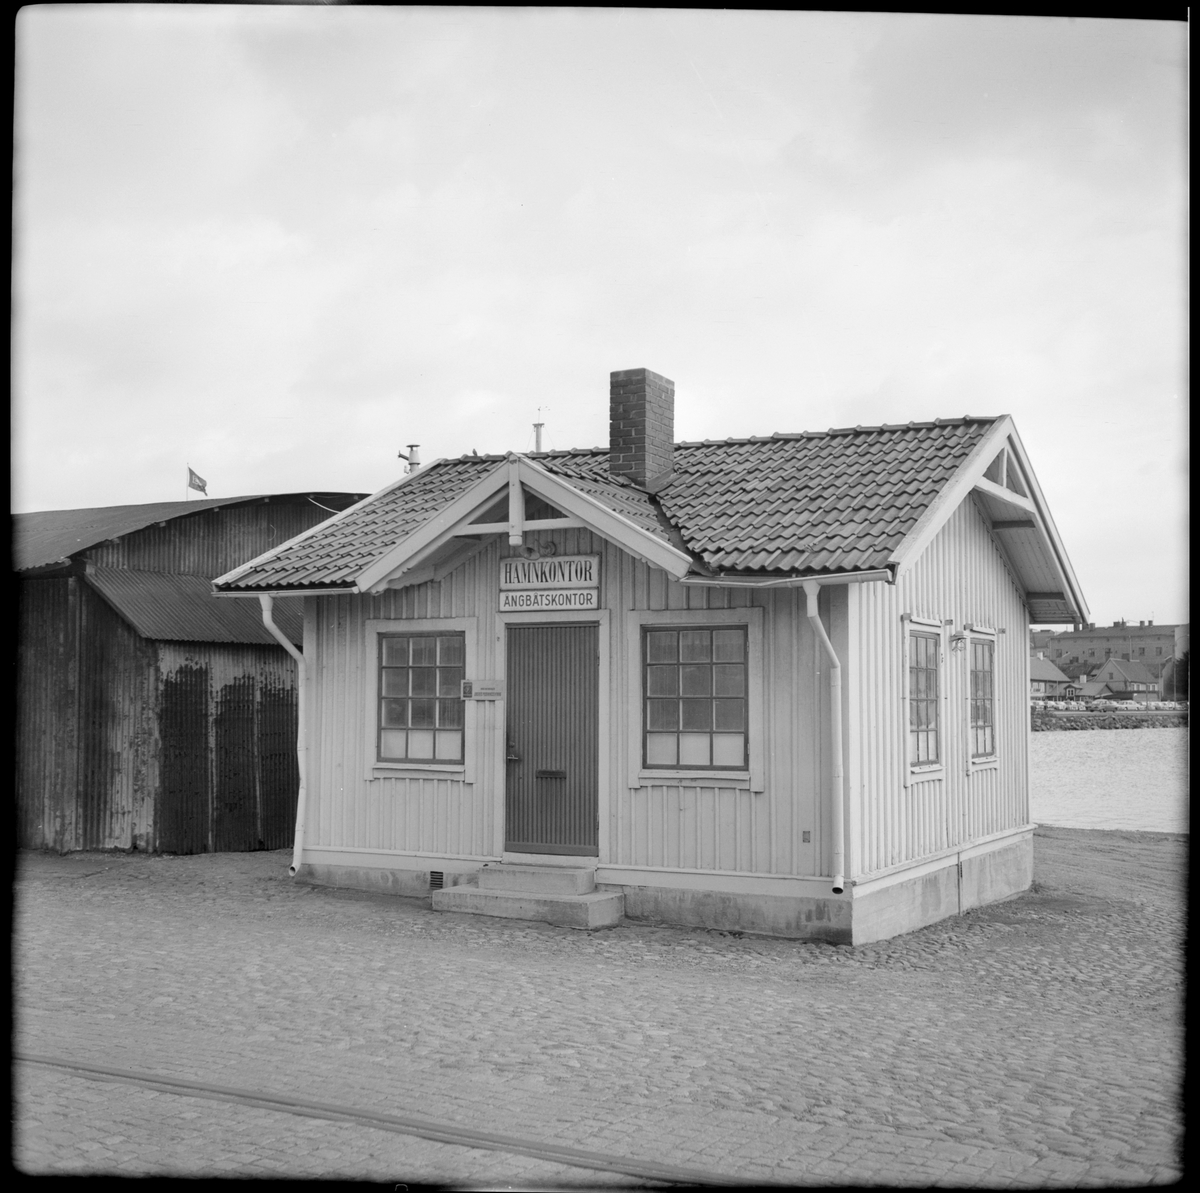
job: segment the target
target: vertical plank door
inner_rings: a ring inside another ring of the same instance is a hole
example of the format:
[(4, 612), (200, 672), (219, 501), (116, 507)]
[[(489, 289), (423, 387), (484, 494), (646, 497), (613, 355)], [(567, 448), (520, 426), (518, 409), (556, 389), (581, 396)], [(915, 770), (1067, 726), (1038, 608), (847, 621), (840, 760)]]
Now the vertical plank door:
[(570, 625), (509, 626), (507, 633), (507, 736), (505, 849), (514, 852), (594, 856), (598, 853), (598, 627), (594, 624)]

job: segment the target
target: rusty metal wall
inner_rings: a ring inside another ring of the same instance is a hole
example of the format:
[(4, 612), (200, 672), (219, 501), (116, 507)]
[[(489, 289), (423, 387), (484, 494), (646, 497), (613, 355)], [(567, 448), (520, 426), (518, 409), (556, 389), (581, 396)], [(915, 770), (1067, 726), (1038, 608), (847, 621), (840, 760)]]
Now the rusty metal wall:
[(145, 849), (153, 836), (153, 788), (157, 766), (156, 728), (153, 713), (155, 652), (152, 644), (143, 640), (87, 583), (80, 583), (79, 696), (76, 707), (78, 723), (77, 830), (73, 849)]
[(207, 851), (210, 847), (210, 764), (208, 746), (210, 714), (210, 676), (208, 667), (199, 661), (185, 660), (174, 666), (163, 667), (159, 692), (159, 733), (161, 744), (160, 783), (156, 802), (157, 850), (164, 852), (187, 854)]
[(76, 734), (76, 645), (78, 629), (78, 579), (65, 578), (18, 581), (18, 603), (16, 713), (16, 788), (17, 838), (20, 848), (66, 849), (74, 838)]
[(218, 851), (249, 851), (260, 847), (261, 837), (259, 826), (261, 812), (259, 792), (256, 721), (257, 685), (255, 675), (242, 675), (226, 684), (218, 697), (213, 719), (213, 850)]
[(293, 661), (280, 648), (153, 644), (142, 640), (80, 579), (24, 581), (19, 609), (16, 750), (17, 839), (20, 847), (58, 850), (127, 849), (185, 852), (286, 848), (292, 841), (298, 787), (296, 698)]
[(307, 501), (300, 503), (271, 501), (199, 512), (128, 534), (115, 542), (99, 544), (83, 556), (98, 567), (181, 573), (217, 577), (333, 515)]
[(58, 850), (147, 848), (153, 833), (153, 788), (158, 770), (153, 711), (154, 653), (79, 577), (19, 582), (17, 781), (18, 841), (22, 846)]
[(265, 647), (159, 643), (161, 766), (162, 777), (158, 793), (158, 850), (179, 853), (285, 848), (292, 841), (298, 785), (295, 664), (283, 650)]

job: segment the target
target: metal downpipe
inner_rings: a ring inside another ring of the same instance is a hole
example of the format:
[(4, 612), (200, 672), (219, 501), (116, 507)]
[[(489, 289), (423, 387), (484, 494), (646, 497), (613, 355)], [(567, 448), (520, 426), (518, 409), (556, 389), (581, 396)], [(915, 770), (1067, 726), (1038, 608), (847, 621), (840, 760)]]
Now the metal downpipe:
[(832, 760), (832, 790), (831, 795), (832, 817), (833, 893), (840, 894), (844, 892), (844, 797), (843, 746), (841, 694), (841, 666), (831, 641), (820, 618), (818, 607), (819, 581), (805, 580), (803, 586), (807, 601), (807, 616), (830, 663)]
[(297, 714), (298, 718), (297, 749), (299, 782), (292, 862), (288, 874), (295, 876), (300, 866), (305, 832), (307, 749), (305, 713), (306, 679), (305, 657), (278, 627), (273, 620), (273, 596), (264, 594), (259, 594), (264, 626), (297, 663)]

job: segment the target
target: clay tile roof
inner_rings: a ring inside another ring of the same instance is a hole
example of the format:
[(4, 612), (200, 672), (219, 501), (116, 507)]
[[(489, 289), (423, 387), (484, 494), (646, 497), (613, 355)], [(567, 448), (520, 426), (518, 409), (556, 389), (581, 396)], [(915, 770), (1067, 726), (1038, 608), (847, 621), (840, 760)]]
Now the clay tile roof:
[(297, 538), (243, 571), (234, 581), (220, 586), (225, 591), (353, 587), (356, 576), (380, 555), (392, 548), (497, 466), (502, 457), (466, 457), (437, 463), (321, 525), (318, 529)]
[(1029, 659), (1030, 676), (1031, 680), (1043, 682), (1071, 682), (1070, 678), (1049, 660), (1033, 655)]
[[(675, 444), (672, 480), (653, 497), (609, 473), (607, 448), (544, 452), (529, 457), (540, 466), (647, 531), (692, 553), (699, 572), (817, 575), (881, 568), (996, 419), (966, 417), (895, 425), (780, 434), (742, 439), (691, 441)], [(501, 457), (466, 456), (440, 462), (322, 526), (220, 586), (226, 591), (351, 586), (356, 575), (495, 467)]]
[(657, 495), (664, 514), (678, 528), (686, 545), (714, 570), (816, 573), (881, 568), (933, 499), (993, 423), (994, 419), (959, 419), (884, 427), (858, 427), (715, 444), (687, 444), (676, 447), (673, 482)]

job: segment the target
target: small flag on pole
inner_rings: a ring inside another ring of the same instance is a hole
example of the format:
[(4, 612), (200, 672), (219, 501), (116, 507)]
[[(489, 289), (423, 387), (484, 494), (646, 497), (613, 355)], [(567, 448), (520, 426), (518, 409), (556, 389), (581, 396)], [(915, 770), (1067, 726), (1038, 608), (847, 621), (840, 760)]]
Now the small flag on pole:
[(207, 497), (206, 480), (199, 475), (188, 465), (188, 477), (187, 488), (199, 491)]

